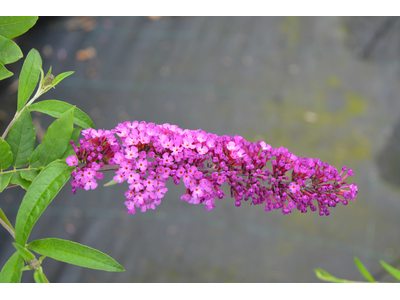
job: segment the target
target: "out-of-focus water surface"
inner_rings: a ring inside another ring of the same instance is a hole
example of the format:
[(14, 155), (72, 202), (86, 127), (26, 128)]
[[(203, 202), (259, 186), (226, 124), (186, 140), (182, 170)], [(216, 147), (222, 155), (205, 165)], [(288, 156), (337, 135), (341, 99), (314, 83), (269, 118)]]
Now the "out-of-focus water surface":
[[(250, 141), (264, 140), (274, 147), (284, 146), (296, 155), (318, 158), (338, 168), (344, 165), (353, 169), (355, 176), (349, 178), (358, 185), (359, 193), (355, 202), (333, 208), (330, 216), (320, 217), (316, 211), (303, 214), (297, 211), (285, 216), (279, 211), (265, 212), (262, 206), (243, 205), (238, 209), (230, 197), (218, 201), (212, 211), (179, 200), (185, 188), (168, 182), (169, 190), (157, 210), (131, 215), (125, 214), (124, 195), (127, 185), (101, 186), (92, 191), (79, 190), (76, 195), (72, 195), (69, 181), (39, 219), (29, 240), (51, 237), (67, 239), (101, 250), (117, 260), (127, 271), (123, 273), (110, 273), (73, 266), (46, 258), (43, 263), (44, 272), (51, 282), (319, 282), (312, 269), (322, 268), (335, 276), (352, 280), (363, 280), (353, 262), (353, 257), (358, 256), (378, 281), (392, 281), (379, 265), (380, 259), (399, 267), (400, 245), (399, 231), (400, 219), (400, 159), (399, 83), (400, 67), (400, 22), (396, 18), (374, 17), (168, 17), (161, 18), (131, 17), (59, 18), (42, 18), (37, 26), (17, 40), (25, 55), (33, 46), (42, 54), (44, 71), (52, 64), (54, 74), (72, 70), (76, 73), (40, 98), (64, 100), (90, 114), (96, 128), (112, 129), (120, 122), (131, 120), (175, 124), (182, 128), (200, 129), (220, 135), (240, 135)], [(16, 105), (16, 76), (1, 83), (0, 113), (2, 131), (12, 118)], [(6, 189), (0, 196), (0, 205), (13, 224), (24, 192), (21, 188)], [(0, 229), (0, 266), (15, 252), (10, 235)], [(32, 113), (39, 140), (53, 119), (43, 114)], [(32, 275), (24, 271), (22, 281), (33, 282)], [(18, 75), (22, 60), (12, 65), (12, 70)], [(113, 173), (105, 173), (104, 184), (111, 179)]]

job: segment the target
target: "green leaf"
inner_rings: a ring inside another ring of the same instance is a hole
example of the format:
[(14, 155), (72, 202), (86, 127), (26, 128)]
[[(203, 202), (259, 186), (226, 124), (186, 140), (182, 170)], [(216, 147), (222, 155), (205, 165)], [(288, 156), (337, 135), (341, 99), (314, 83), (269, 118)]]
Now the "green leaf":
[(9, 143), (1, 138), (0, 141), (0, 170), (6, 170), (11, 164), (13, 160), (13, 155)]
[(21, 255), (17, 252), (15, 252), (6, 263), (3, 267), (0, 274), (0, 283), (20, 283), (22, 274), (21, 268), (24, 266), (24, 261)]
[(18, 93), (18, 98), (17, 111), (19, 112), (24, 106), (28, 101), (34, 91), (39, 79), (40, 72), (42, 65), (42, 61), (40, 55), (38, 51), (33, 48), (28, 54), (24, 62), (21, 72), (19, 80)]
[(314, 271), (317, 278), (318, 278), (324, 281), (340, 283), (353, 283), (357, 281), (351, 281), (337, 278), (331, 275), (327, 272), (322, 269), (315, 269)]
[[(29, 106), (29, 111), (38, 111), (49, 115), (56, 118), (60, 117), (61, 114), (74, 106), (68, 103), (62, 101), (54, 100), (46, 100), (35, 103)], [(75, 106), (74, 115), (74, 123), (79, 126), (85, 129), (90, 128), (94, 128), (94, 124), (88, 115), (81, 110)]]
[(112, 180), (102, 186), (108, 187), (106, 186), (111, 186), (119, 183), (117, 182), (112, 179)]
[(31, 182), (20, 177), (19, 171), (16, 172), (13, 172), (12, 176), (10, 180), (10, 183), (20, 185), (23, 189), (28, 190), (31, 184)]
[(54, 121), (49, 127), (43, 139), (43, 142), (36, 148), (32, 154), (30, 159), (31, 167), (37, 167), (37, 160), (39, 160), (41, 166), (45, 166), (55, 160), (60, 158), (64, 153), (70, 145), (69, 141), (70, 141), (73, 128), (73, 114), (74, 106), (60, 116), (60, 118)]
[(15, 231), (12, 225), (9, 221), (5, 214), (4, 213), (0, 207), (0, 219), (2, 219), (15, 233)]
[(354, 261), (357, 267), (360, 272), (364, 277), (364, 278), (370, 282), (376, 282), (372, 276), (366, 268), (357, 257), (354, 257)]
[(32, 182), (40, 172), (38, 169), (28, 168), (30, 169), (23, 169), (19, 170), (19, 174), (21, 178)]
[(2, 63), (0, 63), (0, 80), (2, 80), (6, 78), (10, 77), (14, 74), (12, 72), (8, 71)]
[(22, 167), (29, 162), (29, 159), (33, 151), (36, 137), (36, 133), (29, 110), (28, 109), (24, 109), (21, 114), (11, 128), (7, 138), (7, 140), (11, 148), (13, 155), (13, 160), (12, 165), (17, 168)]
[(1, 173), (0, 171), (0, 192), (2, 192), (8, 185), (12, 176), (12, 175), (11, 171), (10, 173)]
[(34, 180), (25, 195), (18, 211), (16, 219), (15, 234), (16, 234), (15, 241), (21, 245), (25, 245), (33, 226), (54, 197), (55, 197), (71, 176), (71, 172), (75, 168), (67, 166), (66, 162), (60, 161), (54, 161), (44, 168)]
[(380, 262), (383, 268), (394, 277), (399, 280), (400, 280), (400, 270), (395, 268), (392, 266), (381, 260), (380, 261)]
[[(76, 154), (72, 147), (72, 145), (69, 145), (67, 149), (64, 153), (60, 159), (60, 160), (64, 160), (68, 157), (74, 155), (76, 156)], [(78, 128), (74, 128), (74, 129), (71, 136), (71, 140), (75, 141), (73, 142), (75, 143), (79, 137), (82, 129), (81, 127), (76, 127)]]
[(9, 39), (5, 38), (4, 37), (0, 35), (0, 62), (4, 64), (7, 64), (12, 63), (18, 60), (23, 57), (22, 51), (21, 50), (17, 45), (17, 44)]
[(29, 160), (30, 166), (30, 168), (37, 168), (41, 167), (41, 164), (39, 158), (39, 152), (41, 151), (40, 149), (42, 145), (43, 144), (39, 144), (34, 151), (31, 156)]
[(41, 267), (36, 270), (35, 269), (34, 275), (34, 279), (36, 283), (43, 283), (48, 283), (48, 281), (46, 282), (46, 281), (43, 271), (42, 267)]
[(73, 74), (75, 72), (73, 71), (70, 71), (62, 73), (55, 77), (55, 78), (52, 83), (53, 88), (55, 86), (64, 79), (69, 76)]
[(35, 255), (33, 254), (28, 250), (24, 247), (16, 243), (13, 243), (13, 245), (19, 253), (26, 261), (31, 262), (31, 261), (36, 259)]
[(35, 24), (38, 19), (38, 17), (34, 16), (1, 16), (0, 19), (0, 35), (6, 38), (11, 39), (20, 35), (24, 33), (28, 30)]
[(101, 252), (100, 251), (81, 244), (70, 241), (54, 238), (47, 238), (45, 239), (37, 240), (32, 242), (27, 245), (28, 248), (42, 255), (44, 255), (63, 262), (93, 269), (115, 272), (121, 272), (125, 271), (124, 268), (108, 255)]

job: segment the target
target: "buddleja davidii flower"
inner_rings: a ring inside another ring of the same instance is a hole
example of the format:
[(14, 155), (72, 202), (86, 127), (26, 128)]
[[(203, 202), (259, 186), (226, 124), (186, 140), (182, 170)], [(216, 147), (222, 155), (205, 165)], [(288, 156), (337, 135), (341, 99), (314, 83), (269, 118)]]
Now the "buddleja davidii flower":
[(73, 140), (70, 141), (77, 156), (71, 156), (66, 159), (68, 165), (78, 167), (71, 174), (74, 178), (71, 184), (72, 186), (72, 193), (75, 194), (78, 187), (87, 190), (97, 188), (97, 180), (103, 179), (103, 174), (97, 171), (107, 163), (111, 163), (114, 158), (114, 152), (120, 149), (120, 145), (114, 136), (107, 129), (106, 131), (102, 130), (97, 131), (91, 128), (81, 131), (84, 138), (79, 140), (78, 146), (75, 146)]

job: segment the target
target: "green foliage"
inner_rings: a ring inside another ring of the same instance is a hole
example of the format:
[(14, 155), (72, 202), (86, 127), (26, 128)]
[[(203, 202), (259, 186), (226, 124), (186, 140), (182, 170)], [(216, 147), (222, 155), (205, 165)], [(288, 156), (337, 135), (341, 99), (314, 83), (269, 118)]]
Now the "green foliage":
[(8, 142), (2, 139), (0, 139), (0, 169), (2, 170), (6, 170), (11, 164), (13, 160), (13, 155), (11, 151), (11, 148)]
[[(75, 107), (70, 104), (62, 101), (54, 100), (46, 100), (35, 103), (29, 106), (29, 111), (36, 111), (44, 113), (56, 118), (60, 117), (62, 113), (73, 107)], [(74, 123), (84, 129), (90, 128), (94, 128), (94, 124), (87, 114), (83, 112), (83, 111), (76, 107), (74, 111)]]
[(113, 259), (107, 255), (93, 248), (70, 241), (54, 238), (48, 238), (46, 239), (36, 240), (27, 245), (28, 248), (40, 254), (53, 258), (57, 260), (76, 265), (89, 268), (113, 272), (123, 272), (124, 268)]
[(22, 167), (27, 164), (32, 153), (34, 149), (35, 142), (36, 136), (36, 132), (32, 120), (31, 116), (28, 109), (23, 109), (22, 113), (13, 125), (10, 130), (7, 140), (10, 146), (12, 151), (13, 157), (12, 165), (17, 168)]
[(339, 283), (354, 283), (357, 281), (351, 281), (343, 279), (339, 279), (339, 278), (333, 276), (327, 272), (322, 269), (315, 269), (314, 271), (317, 278), (318, 278), (324, 281)]
[(0, 18), (0, 35), (6, 38), (11, 39), (12, 39), (24, 33), (30, 29), (36, 22), (39, 18), (35, 16), (3, 16), (1, 17)]
[(68, 166), (65, 161), (54, 161), (44, 168), (34, 180), (23, 199), (16, 218), (15, 233), (15, 241), (21, 245), (25, 245), (32, 229), (37, 220), (49, 204), (58, 193), (68, 180), (70, 178), (70, 174), (73, 168)]
[(400, 270), (393, 267), (385, 262), (381, 260), (380, 259), (380, 263), (384, 269), (394, 277), (400, 281)]
[(0, 192), (1, 192), (6, 188), (9, 183), (12, 176), (12, 173), (0, 173)]
[[(20, 186), (27, 191), (19, 208), (16, 219), (15, 229), (0, 208), (0, 224), (7, 229), (15, 239), (14, 246), (17, 250), (4, 265), (0, 274), (0, 282), (20, 282), (22, 271), (34, 269), (33, 276), (36, 283), (49, 283), (41, 266), (42, 257), (38, 260), (27, 248), (61, 261), (89, 268), (114, 272), (120, 272), (124, 271), (123, 267), (106, 254), (94, 249), (74, 242), (52, 238), (34, 241), (26, 245), (31, 231), (36, 222), (50, 203), (69, 179), (75, 167), (70, 167), (65, 161), (66, 157), (75, 155), (69, 140), (77, 141), (82, 128), (95, 128), (92, 120), (81, 110), (70, 104), (56, 100), (48, 100), (33, 104), (36, 99), (75, 72), (70, 71), (60, 74), (54, 78), (51, 66), (45, 77), (42, 68), (42, 61), (38, 51), (32, 49), (28, 54), (23, 64), (19, 79), (17, 106), (17, 112), (0, 139), (0, 193), (7, 187)], [(14, 62), (23, 56), (19, 48), (11, 39), (25, 32), (36, 22), (37, 17), (0, 17), (0, 80), (12, 75), (3, 64)], [(39, 111), (57, 118), (49, 127), (44, 137), (43, 142), (34, 149), (36, 134), (30, 111)], [(29, 264), (24, 268), (24, 258)], [(74, 123), (80, 127), (73, 128)], [(32, 95), (37, 86), (36, 94)]]
[(30, 262), (36, 259), (34, 255), (27, 249), (16, 243), (13, 243), (13, 245), (21, 256), (28, 262)]
[(24, 62), (21, 72), (19, 80), (18, 92), (17, 113), (21, 110), (28, 101), (34, 90), (38, 82), (40, 73), (41, 72), (42, 62), (40, 55), (38, 51), (33, 48), (28, 54)]
[(18, 46), (10, 40), (24, 33), (36, 23), (38, 17), (27, 16), (0, 16), (0, 80), (7, 78), (13, 75), (13, 73), (7, 70), (4, 65), (7, 64), (12, 63), (23, 57), (22, 52)]
[(4, 221), (13, 231), (15, 231), (12, 225), (9, 221), (5, 214), (4, 213), (0, 207), (0, 219)]
[(366, 268), (357, 257), (354, 257), (354, 261), (361, 274), (362, 274), (364, 278), (370, 282), (376, 282), (372, 276)]
[(3, 267), (0, 273), (0, 283), (19, 283), (21, 279), (22, 274), (21, 270), (24, 264), (24, 260), (21, 255), (17, 252), (16, 252), (12, 255)]
[(7, 64), (12, 63), (18, 60), (23, 57), (22, 51), (20, 49), (14, 42), (2, 36), (0, 36), (0, 62), (4, 64)]
[[(343, 283), (344, 282), (356, 282), (337, 278), (331, 275), (325, 271), (321, 269), (315, 269), (314, 271), (316, 275), (316, 277), (324, 281), (335, 282)], [(366, 268), (357, 257), (354, 257), (354, 261), (358, 269), (365, 279), (366, 279), (370, 282), (375, 283), (377, 282), (372, 276)], [(385, 262), (381, 260), (380, 261), (380, 262), (383, 268), (393, 276), (400, 281), (400, 270), (393, 267)]]

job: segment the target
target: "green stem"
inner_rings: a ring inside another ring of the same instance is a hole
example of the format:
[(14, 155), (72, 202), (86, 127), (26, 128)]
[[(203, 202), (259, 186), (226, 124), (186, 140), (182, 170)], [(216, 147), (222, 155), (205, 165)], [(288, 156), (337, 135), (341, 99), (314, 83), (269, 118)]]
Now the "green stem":
[(10, 233), (14, 240), (15, 240), (15, 233), (1, 218), (0, 220), (0, 224)]

